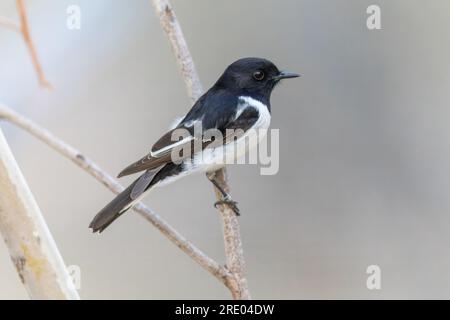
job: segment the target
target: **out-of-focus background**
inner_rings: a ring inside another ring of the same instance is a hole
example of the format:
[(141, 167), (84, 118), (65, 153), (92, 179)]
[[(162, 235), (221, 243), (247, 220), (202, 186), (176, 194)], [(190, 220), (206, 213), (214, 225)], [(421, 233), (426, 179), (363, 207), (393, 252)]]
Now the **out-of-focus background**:
[[(450, 1), (388, 0), (312, 0), (172, 1), (205, 87), (210, 87), (228, 64), (245, 55), (270, 58), (281, 68), (300, 72), (304, 77), (281, 84), (272, 95), (273, 128), (280, 128), (280, 172), (273, 176), (260, 176), (258, 166), (232, 166), (229, 171), (233, 194), (243, 213), (240, 219), (247, 266), (248, 280), (254, 299), (329, 298), (450, 298), (450, 124), (450, 21)], [(55, 88), (53, 93), (39, 88), (25, 43), (16, 33), (0, 28), (0, 100), (46, 127), (88, 155), (113, 175), (148, 151), (152, 143), (163, 133), (172, 120), (191, 108), (173, 56), (149, 1), (71, 0), (26, 1), (32, 33), (45, 73)], [(81, 298), (157, 299), (162, 298), (230, 298), (226, 289), (135, 213), (126, 214), (101, 235), (93, 235), (87, 227), (92, 217), (114, 196), (91, 177), (35, 139), (8, 124), (1, 124), (67, 264), (81, 266)], [(220, 221), (213, 207), (213, 189), (204, 176), (193, 176), (155, 191), (144, 201), (212, 257), (224, 262)], [(0, 244), (0, 299), (27, 298), (2, 240)], [(382, 290), (369, 291), (366, 287), (366, 266), (378, 264), (382, 271)], [(366, 9), (371, 3), (381, 6), (382, 30), (368, 31)], [(73, 3), (81, 7), (81, 30), (66, 29), (66, 8)], [(0, 15), (18, 19), (14, 0), (0, 0)]]

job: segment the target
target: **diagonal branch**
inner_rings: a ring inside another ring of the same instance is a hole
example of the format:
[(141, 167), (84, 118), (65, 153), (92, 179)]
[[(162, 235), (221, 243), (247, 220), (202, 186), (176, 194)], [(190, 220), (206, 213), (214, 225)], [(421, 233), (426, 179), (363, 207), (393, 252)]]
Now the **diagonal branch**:
[(152, 0), (156, 12), (159, 17), (161, 25), (167, 36), (171, 45), (172, 50), (175, 55), (178, 64), (189, 96), (193, 104), (203, 93), (203, 89), (191, 55), (188, 48), (186, 41), (183, 35), (181, 27), (169, 2), (165, 0)]
[(52, 235), (35, 200), (0, 128), (0, 234), (3, 238), (20, 279), (31, 299), (78, 299), (80, 298)]
[[(115, 179), (96, 164), (77, 150), (44, 128), (36, 124), (32, 121), (16, 112), (10, 108), (0, 103), (0, 118), (6, 120), (24, 130), (43, 142), (60, 154), (73, 162), (92, 176), (115, 194), (119, 193), (124, 189)], [(133, 207), (141, 216), (153, 225), (165, 236), (185, 253), (229, 288), (236, 288), (236, 282), (234, 278), (228, 270), (209, 257), (189, 241), (170, 225), (148, 207), (141, 203)]]
[[(170, 43), (185, 82), (189, 96), (192, 101), (196, 101), (201, 95), (203, 90), (190, 53), (180, 25), (168, 0), (152, 0), (153, 5), (163, 28), (168, 37)], [(236, 287), (230, 291), (234, 299), (251, 299), (250, 294), (245, 276), (245, 264), (238, 221), (236, 216), (232, 209), (224, 204), (218, 207), (221, 214), (223, 227), (225, 250), (227, 261), (227, 269), (229, 269), (236, 281)], [(229, 191), (227, 179), (227, 174), (225, 168), (216, 172), (216, 180), (221, 185), (224, 190)], [(221, 200), (221, 193), (215, 188), (216, 198)]]
[(37, 55), (37, 51), (34, 44), (31, 36), (26, 12), (24, 2), (23, 0), (17, 0), (16, 3), (20, 18), (20, 30), (22, 34), (24, 40), (27, 45), (35, 69), (38, 76), (39, 84), (44, 88), (51, 90), (52, 86), (46, 78)]

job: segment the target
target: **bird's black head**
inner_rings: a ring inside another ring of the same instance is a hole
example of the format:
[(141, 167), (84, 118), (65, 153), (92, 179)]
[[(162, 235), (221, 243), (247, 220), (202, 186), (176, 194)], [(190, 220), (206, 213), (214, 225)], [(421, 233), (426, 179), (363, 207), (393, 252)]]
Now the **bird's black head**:
[(299, 75), (295, 73), (280, 71), (271, 61), (261, 58), (244, 58), (236, 61), (227, 68), (215, 85), (216, 88), (221, 88), (230, 90), (234, 90), (239, 94), (245, 94), (259, 99), (267, 103), (269, 102), (271, 93), (276, 84), (282, 79), (298, 77)]

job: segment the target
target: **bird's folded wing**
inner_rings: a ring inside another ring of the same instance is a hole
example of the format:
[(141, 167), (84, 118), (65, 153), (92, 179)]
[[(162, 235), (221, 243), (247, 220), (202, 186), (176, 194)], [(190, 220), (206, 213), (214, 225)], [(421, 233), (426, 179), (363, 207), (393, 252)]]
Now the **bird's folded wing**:
[(166, 154), (171, 152), (175, 147), (183, 145), (188, 142), (194, 139), (193, 130), (190, 126), (189, 128), (181, 126), (178, 126), (165, 134), (153, 145), (150, 154), (154, 157), (160, 157)]
[[(127, 167), (119, 173), (118, 178), (135, 173), (146, 170), (153, 170), (159, 168), (164, 165), (173, 162), (172, 155), (173, 157), (172, 151), (176, 152), (177, 161), (181, 161), (188, 157), (195, 154), (208, 147), (216, 147), (222, 144), (222, 141), (206, 140), (199, 143), (198, 139), (193, 139), (183, 143), (172, 147), (166, 152), (162, 155), (157, 157), (152, 156), (152, 153), (150, 153), (139, 160), (133, 163)], [(184, 152), (186, 150), (189, 152)]]
[[(150, 153), (127, 167), (119, 173), (118, 177), (120, 177), (146, 170), (152, 170), (158, 168), (163, 165), (172, 162), (172, 152), (176, 148), (178, 161), (186, 158), (201, 151), (206, 148), (215, 148), (226, 144), (236, 140), (242, 136), (257, 122), (259, 115), (258, 109), (248, 107), (234, 120), (229, 122), (218, 128), (223, 134), (223, 140), (207, 139), (203, 137), (198, 138), (191, 135), (187, 135), (178, 141), (173, 141), (173, 131), (181, 128), (174, 129), (168, 132), (157, 141), (152, 148)], [(191, 150), (183, 155), (183, 150)]]
[(133, 163), (124, 169), (119, 173), (118, 178), (125, 176), (145, 170), (155, 169), (161, 166), (171, 162), (171, 154), (169, 153), (160, 158), (152, 157), (150, 153), (139, 160)]
[(172, 150), (177, 147), (181, 148), (181, 149), (185, 147), (189, 144), (193, 144), (195, 138), (187, 131), (183, 131), (184, 134), (179, 141), (174, 141), (174, 131), (181, 128), (176, 128), (171, 130), (162, 136), (153, 146), (150, 153), (145, 156), (139, 160), (133, 163), (121, 171), (118, 176), (119, 178), (123, 176), (129, 175), (135, 173), (145, 170), (150, 170), (155, 169), (159, 167), (168, 163), (172, 162)]

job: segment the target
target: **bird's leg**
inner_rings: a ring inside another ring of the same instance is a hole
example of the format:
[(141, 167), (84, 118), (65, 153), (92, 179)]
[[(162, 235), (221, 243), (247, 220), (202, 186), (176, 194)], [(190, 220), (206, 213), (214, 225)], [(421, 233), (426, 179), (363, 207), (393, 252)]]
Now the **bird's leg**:
[(210, 172), (206, 173), (207, 178), (208, 178), (222, 195), (222, 199), (215, 202), (213, 206), (217, 208), (218, 205), (226, 205), (230, 207), (235, 213), (238, 217), (240, 215), (240, 211), (238, 207), (237, 206), (237, 202), (232, 199), (229, 193), (224, 190), (218, 181), (217, 181), (215, 172)]

